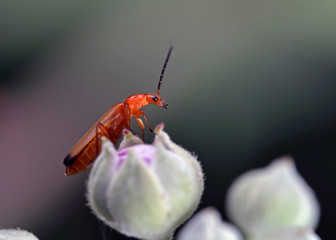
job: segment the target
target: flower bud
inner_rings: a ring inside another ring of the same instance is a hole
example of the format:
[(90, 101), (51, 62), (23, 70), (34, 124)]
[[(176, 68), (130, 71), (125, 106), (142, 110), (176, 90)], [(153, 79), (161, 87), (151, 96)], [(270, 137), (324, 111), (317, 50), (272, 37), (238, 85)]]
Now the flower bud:
[(0, 229), (0, 239), (3, 240), (38, 240), (38, 238), (36, 236), (29, 232), (18, 228), (19, 229)]
[(283, 157), (275, 161), (266, 168), (253, 170), (246, 173), (239, 177), (232, 185), (229, 190), (226, 204), (228, 213), (231, 220), (237, 224), (246, 235), (252, 238), (270, 230), (285, 226), (299, 226), (308, 228), (312, 228), (316, 227), (319, 217), (319, 206), (314, 193), (301, 176), (297, 173), (293, 160), (289, 157)]
[(262, 236), (256, 239), (258, 240), (322, 240), (310, 229), (299, 227), (281, 227), (283, 228), (278, 228), (266, 233)]
[[(155, 129), (156, 135), (154, 144), (150, 145), (146, 144), (129, 145), (121, 142), (121, 146), (128, 146), (117, 151), (111, 142), (103, 138), (102, 150), (95, 162), (89, 176), (87, 197), (89, 204), (96, 216), (108, 225), (127, 236), (150, 240), (166, 239), (171, 236), (174, 230), (193, 213), (199, 202), (203, 189), (203, 174), (199, 163), (194, 156), (182, 148), (173, 143), (163, 129), (163, 123)], [(124, 141), (130, 142), (134, 136), (125, 136)]]
[(199, 212), (189, 220), (185, 226), (181, 229), (177, 237), (177, 240), (241, 240), (243, 239), (241, 235), (237, 229), (232, 225), (223, 221), (222, 220), (219, 212), (215, 208), (209, 207)]
[(138, 136), (134, 135), (131, 131), (127, 129), (123, 129), (123, 139), (120, 144), (118, 149), (119, 151), (125, 148), (140, 144), (144, 144), (144, 142)]

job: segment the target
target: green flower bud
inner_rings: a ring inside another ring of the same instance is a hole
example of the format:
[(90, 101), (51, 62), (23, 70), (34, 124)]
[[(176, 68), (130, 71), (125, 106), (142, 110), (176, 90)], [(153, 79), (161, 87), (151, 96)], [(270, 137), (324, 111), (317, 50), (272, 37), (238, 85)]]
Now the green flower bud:
[[(156, 135), (154, 144), (132, 144), (124, 143), (120, 144), (127, 147), (117, 151), (111, 142), (104, 138), (101, 154), (97, 157), (89, 176), (87, 197), (89, 204), (96, 216), (111, 227), (128, 236), (150, 240), (166, 239), (172, 236), (174, 230), (192, 214), (198, 205), (203, 191), (203, 174), (199, 163), (194, 156), (182, 148), (173, 143), (163, 129), (163, 123), (155, 129)], [(132, 136), (126, 136), (123, 140), (129, 142), (134, 140)]]
[(301, 176), (297, 173), (293, 160), (289, 157), (284, 157), (275, 161), (266, 168), (253, 170), (246, 173), (239, 177), (232, 185), (229, 190), (226, 203), (229, 216), (233, 222), (235, 222), (248, 237), (252, 239), (259, 235), (274, 229), (285, 226), (299, 226), (309, 228), (315, 228), (319, 219), (319, 206), (314, 193)]
[(3, 240), (38, 240), (38, 238), (36, 236), (29, 232), (18, 228), (19, 229), (0, 229), (0, 239)]
[(237, 229), (232, 225), (223, 221), (222, 220), (219, 212), (215, 208), (209, 207), (199, 212), (189, 220), (185, 226), (181, 229), (177, 237), (177, 240), (241, 240), (243, 239), (241, 235)]

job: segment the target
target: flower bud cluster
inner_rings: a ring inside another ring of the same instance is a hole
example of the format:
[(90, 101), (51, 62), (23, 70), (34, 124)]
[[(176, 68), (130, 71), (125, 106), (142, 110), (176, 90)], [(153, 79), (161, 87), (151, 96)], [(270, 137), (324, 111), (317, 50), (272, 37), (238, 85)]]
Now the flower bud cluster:
[[(198, 205), (202, 194), (204, 185), (203, 174), (201, 167), (194, 155), (172, 142), (161, 124), (155, 130), (156, 136), (153, 144), (144, 144), (141, 139), (135, 136), (129, 130), (124, 130), (124, 138), (118, 150), (114, 148), (113, 144), (105, 138), (103, 142), (101, 153), (96, 160), (89, 176), (87, 197), (90, 206), (97, 217), (111, 227), (128, 236), (149, 240), (156, 240), (171, 239), (174, 230), (192, 214)], [(243, 236), (248, 240), (321, 240), (314, 232), (319, 220), (320, 210), (318, 202), (313, 191), (296, 170), (294, 162), (290, 157), (284, 157), (274, 161), (268, 167), (249, 171), (237, 178), (229, 189), (226, 201), (226, 206), (229, 218), (236, 224), (237, 228), (221, 219), (220, 214), (213, 208), (208, 208), (201, 211), (188, 222), (181, 230), (177, 236), (177, 240), (243, 240)]]

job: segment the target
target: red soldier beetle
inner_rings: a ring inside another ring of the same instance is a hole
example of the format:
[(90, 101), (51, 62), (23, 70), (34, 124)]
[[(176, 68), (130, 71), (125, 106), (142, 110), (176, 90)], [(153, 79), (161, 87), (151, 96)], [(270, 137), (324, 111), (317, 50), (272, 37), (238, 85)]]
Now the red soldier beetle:
[(102, 116), (86, 133), (76, 144), (70, 151), (65, 158), (63, 162), (66, 168), (65, 175), (68, 176), (76, 174), (86, 170), (86, 169), (90, 168), (97, 156), (99, 155), (101, 146), (101, 137), (104, 136), (106, 137), (115, 144), (122, 134), (123, 128), (130, 129), (130, 121), (133, 115), (142, 132), (142, 137), (144, 140), (144, 124), (140, 117), (143, 116), (149, 131), (153, 133), (152, 129), (150, 128), (148, 120), (144, 112), (141, 108), (150, 104), (154, 104), (167, 109), (168, 105), (160, 96), (160, 89), (166, 67), (173, 49), (173, 45), (171, 44), (168, 51), (161, 73), (157, 89), (157, 94), (149, 93), (151, 94), (138, 94), (130, 96), (123, 102), (117, 103)]

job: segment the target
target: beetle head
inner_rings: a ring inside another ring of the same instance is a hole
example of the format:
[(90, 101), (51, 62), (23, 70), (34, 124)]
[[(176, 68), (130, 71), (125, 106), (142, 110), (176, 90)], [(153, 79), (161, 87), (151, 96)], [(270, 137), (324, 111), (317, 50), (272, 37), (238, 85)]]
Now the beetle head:
[(149, 104), (154, 104), (158, 106), (160, 106), (167, 109), (168, 105), (159, 95), (153, 94), (146, 94), (146, 100), (148, 103)]

